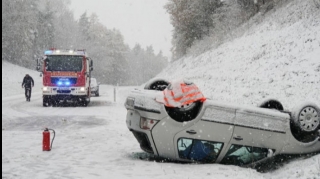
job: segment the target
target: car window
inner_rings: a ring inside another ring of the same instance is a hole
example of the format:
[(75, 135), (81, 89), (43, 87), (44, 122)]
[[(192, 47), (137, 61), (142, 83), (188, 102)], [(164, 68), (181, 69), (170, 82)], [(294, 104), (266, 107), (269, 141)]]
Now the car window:
[(216, 160), (223, 146), (223, 143), (217, 142), (208, 141), (192, 139), (185, 138), (182, 138), (178, 139), (178, 147), (179, 157), (185, 159), (209, 163), (214, 163)]
[(267, 157), (268, 153), (268, 149), (266, 148), (253, 147), (249, 146), (235, 145), (231, 145), (227, 153), (221, 162), (221, 164), (241, 165), (244, 165), (255, 162), (262, 159)]

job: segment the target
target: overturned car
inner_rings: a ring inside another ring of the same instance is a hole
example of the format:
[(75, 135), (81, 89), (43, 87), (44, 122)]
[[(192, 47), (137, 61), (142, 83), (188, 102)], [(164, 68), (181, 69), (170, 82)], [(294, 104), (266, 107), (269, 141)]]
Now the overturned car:
[(307, 154), (320, 152), (320, 138), (319, 134), (320, 118), (320, 112), (319, 107), (312, 103), (308, 102), (297, 107), (292, 111), (284, 111), (282, 104), (278, 101), (274, 99), (266, 100), (258, 107), (252, 106), (247, 107), (243, 106), (218, 102), (205, 98), (195, 84), (185, 80), (181, 80), (170, 83), (166, 80), (160, 79), (156, 79), (145, 85), (144, 89), (136, 89), (131, 92), (126, 99), (125, 106), (127, 110), (126, 125), (133, 134), (139, 143), (142, 150), (153, 155), (178, 161), (187, 162), (214, 163), (229, 164), (243, 166), (248, 166), (260, 163), (280, 154)]

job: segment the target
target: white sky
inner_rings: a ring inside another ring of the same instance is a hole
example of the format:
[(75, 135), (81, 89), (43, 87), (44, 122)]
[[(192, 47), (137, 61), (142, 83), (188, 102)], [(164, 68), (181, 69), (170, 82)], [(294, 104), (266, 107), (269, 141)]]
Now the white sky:
[[(116, 102), (114, 102), (113, 87), (108, 85), (101, 85), (99, 97), (92, 97), (88, 107), (42, 107), (41, 80), (39, 73), (4, 62), (2, 66), (2, 178), (39, 179), (59, 178), (84, 179), (90, 178), (97, 179), (113, 178), (136, 179), (201, 179), (205, 178), (228, 179), (290, 179), (294, 178), (305, 179), (320, 177), (320, 154), (307, 158), (297, 159), (285, 164), (276, 170), (265, 173), (260, 173), (252, 169), (216, 164), (190, 164), (168, 163), (140, 160), (145, 154), (140, 148), (138, 143), (126, 126), (126, 110), (124, 106), (124, 101), (128, 93), (134, 87), (118, 87)], [(216, 100), (241, 105), (245, 104), (256, 106), (267, 98), (276, 98), (281, 102), (286, 110), (290, 110), (306, 101), (311, 101), (320, 106), (320, 45), (320, 36), (319, 11), (311, 4), (312, 0), (302, 1), (294, 0), (290, 6), (286, 6), (275, 13), (266, 17), (265, 22), (252, 29), (248, 29), (248, 34), (218, 47), (197, 57), (179, 60), (175, 62), (156, 77), (169, 79), (186, 78), (195, 82), (206, 97)], [(53, 143), (53, 149), (49, 152), (42, 152), (42, 130), (45, 126), (56, 130), (56, 137)], [(21, 87), (22, 78), (28, 72), (36, 81), (30, 103), (24, 100), (24, 91)], [(301, 12), (308, 12), (308, 16), (300, 16)]]
[(169, 15), (163, 7), (166, 4), (167, 0), (72, 0), (70, 8), (74, 11), (77, 20), (86, 10), (88, 14), (95, 13), (98, 15), (100, 22), (108, 28), (115, 28), (121, 31), (125, 41), (131, 48), (138, 42), (144, 48), (147, 46), (152, 45), (156, 54), (161, 50), (165, 56), (171, 58), (171, 54), (170, 50), (171, 46), (171, 33), (173, 28), (171, 24)]

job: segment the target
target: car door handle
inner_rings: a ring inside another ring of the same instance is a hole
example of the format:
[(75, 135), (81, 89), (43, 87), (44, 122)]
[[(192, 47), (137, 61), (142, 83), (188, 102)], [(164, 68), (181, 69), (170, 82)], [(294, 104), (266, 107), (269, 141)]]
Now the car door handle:
[(244, 139), (240, 136), (235, 136), (237, 137), (234, 137), (232, 138), (239, 141)]
[(198, 133), (194, 130), (189, 130), (185, 132), (187, 132), (187, 133), (191, 134), (195, 134)]

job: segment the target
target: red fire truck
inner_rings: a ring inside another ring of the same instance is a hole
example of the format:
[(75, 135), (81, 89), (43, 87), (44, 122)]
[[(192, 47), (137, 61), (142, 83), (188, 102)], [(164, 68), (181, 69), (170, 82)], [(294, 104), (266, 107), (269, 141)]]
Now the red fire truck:
[(42, 89), (43, 101), (43, 106), (54, 106), (63, 103), (72, 103), (78, 105), (87, 106), (90, 102), (90, 82), (91, 72), (93, 69), (93, 62), (85, 50), (67, 50), (51, 49), (45, 51), (44, 56), (40, 59), (37, 60), (37, 70), (40, 71), (43, 78), (43, 85)]

